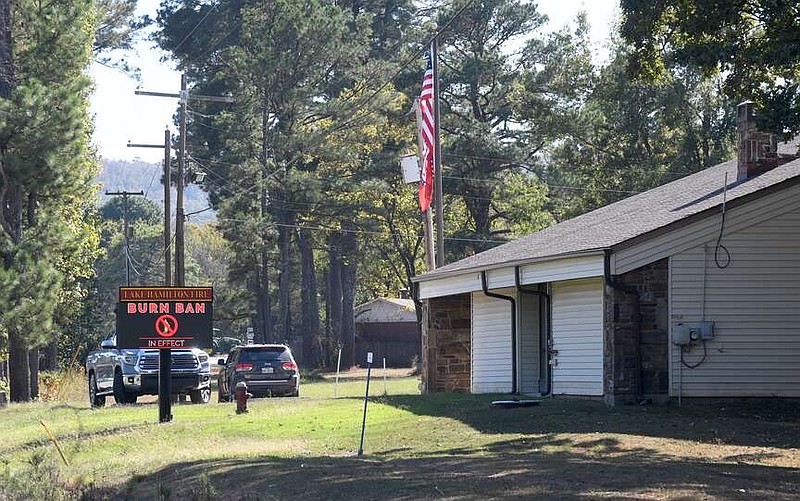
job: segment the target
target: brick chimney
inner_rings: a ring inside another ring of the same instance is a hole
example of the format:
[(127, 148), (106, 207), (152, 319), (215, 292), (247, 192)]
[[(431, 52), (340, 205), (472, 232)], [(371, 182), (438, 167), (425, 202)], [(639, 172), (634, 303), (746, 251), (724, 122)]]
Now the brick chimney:
[(767, 171), (783, 163), (779, 158), (777, 152), (777, 136), (767, 132), (763, 132), (758, 130), (752, 101), (745, 101), (737, 106), (737, 133), (738, 137), (737, 146), (738, 154), (737, 181), (742, 181), (749, 178)]

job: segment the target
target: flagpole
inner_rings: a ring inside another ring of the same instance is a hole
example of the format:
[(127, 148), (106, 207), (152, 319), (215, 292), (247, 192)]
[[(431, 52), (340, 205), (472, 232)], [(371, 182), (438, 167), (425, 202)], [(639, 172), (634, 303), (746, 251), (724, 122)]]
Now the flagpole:
[[(427, 271), (431, 271), (436, 269), (436, 260), (433, 237), (433, 224), (431, 207), (423, 212), (424, 218), (424, 234), (423, 232), (425, 254), (424, 259)], [(422, 134), (422, 114), (419, 101), (417, 97), (414, 104), (417, 122), (419, 163), (424, 166), (425, 160), (422, 155), (424, 150)]]
[(439, 84), (439, 60), (438, 35), (432, 40), (432, 57), (433, 79), (434, 105), (434, 203), (436, 210), (436, 243), (437, 255), (434, 262), (442, 267), (445, 263), (443, 232), (443, 199), (442, 178), (441, 155), (440, 132), (440, 110), (439, 99), (440, 95)]
[(425, 263), (428, 271), (432, 271), (436, 269), (436, 259), (434, 247), (433, 232), (433, 220), (431, 207), (424, 212), (424, 233), (425, 255)]

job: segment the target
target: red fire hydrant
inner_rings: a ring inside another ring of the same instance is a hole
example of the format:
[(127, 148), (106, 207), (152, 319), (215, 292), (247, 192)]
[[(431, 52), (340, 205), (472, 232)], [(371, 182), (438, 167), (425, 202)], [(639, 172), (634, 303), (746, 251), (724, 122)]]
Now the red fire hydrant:
[(242, 381), (237, 383), (235, 389), (236, 411), (237, 414), (246, 413), (248, 412), (247, 405), (247, 399), (253, 396), (247, 392), (247, 386), (245, 382)]

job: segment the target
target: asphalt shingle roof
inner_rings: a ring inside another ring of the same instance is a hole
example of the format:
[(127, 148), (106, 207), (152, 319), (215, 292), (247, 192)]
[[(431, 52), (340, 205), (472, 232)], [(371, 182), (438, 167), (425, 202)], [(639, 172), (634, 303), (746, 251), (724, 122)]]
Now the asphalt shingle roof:
[(447, 265), (419, 276), (415, 280), (425, 281), (462, 272), (493, 268), (499, 265), (544, 259), (611, 248), (629, 240), (676, 223), (721, 205), (723, 200), (723, 187), (727, 172), (727, 186), (726, 203), (736, 203), (735, 200), (784, 183), (788, 186), (800, 180), (800, 160), (793, 160), (757, 176), (737, 182), (737, 161), (732, 160), (603, 207), (518, 239)]

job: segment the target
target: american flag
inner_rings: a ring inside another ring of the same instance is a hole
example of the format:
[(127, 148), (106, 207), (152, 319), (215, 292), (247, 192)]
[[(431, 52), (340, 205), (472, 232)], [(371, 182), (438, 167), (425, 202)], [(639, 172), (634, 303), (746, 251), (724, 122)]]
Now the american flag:
[(427, 55), (427, 66), (424, 74), (421, 93), (419, 99), (419, 104), (421, 115), (419, 126), (422, 139), (422, 162), (419, 189), (419, 202), (422, 213), (427, 211), (431, 203), (433, 191), (434, 138), (434, 108), (435, 104), (434, 87), (434, 76), (432, 60), (432, 46)]

